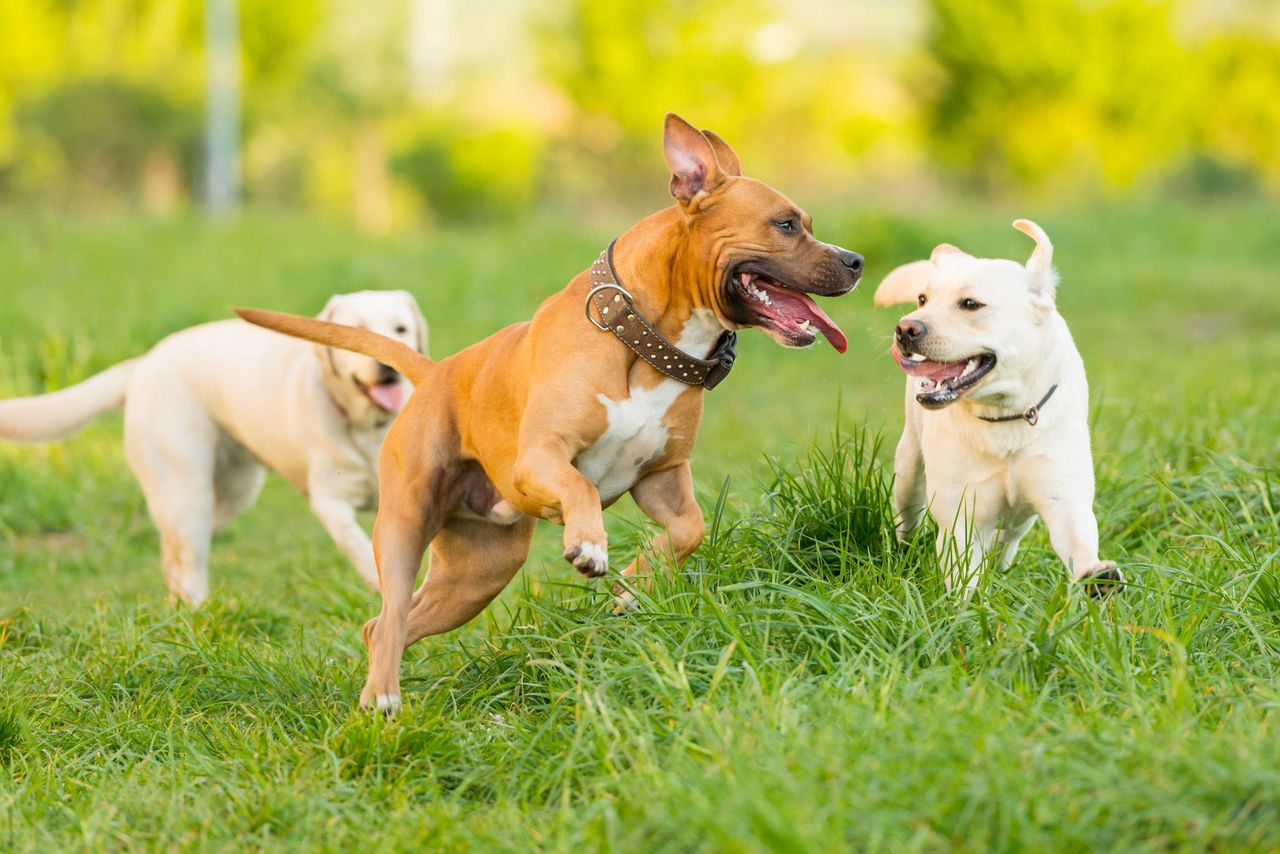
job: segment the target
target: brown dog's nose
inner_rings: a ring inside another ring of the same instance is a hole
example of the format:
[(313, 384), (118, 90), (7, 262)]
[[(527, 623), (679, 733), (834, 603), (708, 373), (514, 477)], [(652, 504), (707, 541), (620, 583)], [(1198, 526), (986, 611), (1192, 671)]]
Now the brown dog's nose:
[(864, 257), (857, 253), (841, 248), (837, 250), (840, 260), (850, 271), (855, 277), (861, 275), (864, 265)]
[(926, 324), (917, 319), (904, 318), (896, 326), (896, 336), (900, 346), (913, 344), (925, 336), (928, 330)]

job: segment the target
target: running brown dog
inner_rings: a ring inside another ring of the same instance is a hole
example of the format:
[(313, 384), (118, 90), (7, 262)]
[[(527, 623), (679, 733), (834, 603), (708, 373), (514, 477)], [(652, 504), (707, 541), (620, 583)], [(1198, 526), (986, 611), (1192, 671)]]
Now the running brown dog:
[[(363, 629), (371, 661), (360, 705), (392, 712), (400, 706), (399, 671), (404, 648), (423, 637), (457, 628), (473, 618), (502, 590), (527, 559), (536, 518), (564, 525), (564, 557), (588, 578), (606, 574), (608, 558), (602, 510), (629, 490), (638, 507), (665, 530), (647, 548), (682, 563), (701, 543), (705, 525), (694, 495), (689, 459), (701, 419), (704, 389), (716, 384), (731, 364), (734, 330), (758, 327), (786, 347), (808, 347), (820, 332), (842, 353), (846, 337), (807, 294), (834, 296), (852, 291), (862, 273), (862, 256), (814, 239), (809, 216), (776, 190), (742, 175), (738, 157), (724, 141), (669, 113), (663, 133), (675, 205), (647, 217), (621, 235), (599, 261), (542, 304), (531, 321), (515, 324), (437, 363), (399, 343), (369, 331), (274, 312), (238, 310), (242, 318), (277, 331), (369, 355), (405, 374), (416, 390), (388, 432), (381, 455), (380, 502), (373, 535), (383, 602), (380, 614)], [(627, 577), (648, 577), (651, 567), (642, 552), (622, 573)], [(431, 551), (427, 576), (416, 593), (413, 588), (427, 545)], [(628, 591), (618, 587), (619, 607), (633, 605)]]

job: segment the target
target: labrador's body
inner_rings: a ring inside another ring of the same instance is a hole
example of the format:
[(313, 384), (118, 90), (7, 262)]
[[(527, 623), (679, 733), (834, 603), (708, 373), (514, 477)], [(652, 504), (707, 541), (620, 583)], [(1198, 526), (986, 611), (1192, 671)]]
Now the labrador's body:
[(905, 427), (895, 458), (895, 492), (900, 538), (910, 533), (929, 510), (939, 526), (938, 544), (949, 590), (962, 586), (968, 595), (977, 583), (981, 561), (991, 554), (1006, 568), (1038, 515), (1045, 520), (1054, 549), (1076, 580), (1094, 578), (1093, 593), (1118, 588), (1124, 579), (1114, 563), (1099, 560), (1097, 523), (1093, 512), (1094, 480), (1088, 424), (1088, 387), (1083, 363), (1054, 299), (1057, 279), (1051, 265), (1052, 245), (1039, 227), (1022, 219), (1015, 226), (1037, 239), (1037, 249), (1026, 266), (1004, 260), (975, 258), (948, 245), (939, 246), (928, 261), (913, 262), (892, 272), (876, 292), (877, 305), (914, 302), (918, 307), (899, 322), (893, 354), (907, 373)]
[[(124, 449), (160, 534), (164, 577), (174, 596), (196, 605), (208, 595), (207, 564), (211, 535), (254, 502), (268, 469), (278, 472), (307, 497), (316, 516), (367, 582), (376, 586), (377, 576), (370, 540), (356, 520), (356, 510), (374, 504), (377, 493), (377, 457), (388, 424), (409, 393), (408, 382), (371, 359), (337, 350), (333, 352), (265, 331), (236, 319), (192, 327), (165, 338), (144, 355), (117, 365), (83, 383), (52, 394), (0, 402), (0, 439), (43, 441), (67, 436), (101, 413), (124, 405)], [(427, 329), (415, 302), (406, 292), (363, 292), (333, 297), (322, 316), (374, 329), (425, 351)]]

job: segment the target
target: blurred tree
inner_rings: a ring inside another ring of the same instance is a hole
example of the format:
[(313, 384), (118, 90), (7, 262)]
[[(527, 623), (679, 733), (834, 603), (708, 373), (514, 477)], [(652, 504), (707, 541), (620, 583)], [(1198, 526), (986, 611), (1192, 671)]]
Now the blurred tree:
[(1260, 173), (1273, 191), (1280, 191), (1280, 38), (1254, 31), (1214, 35), (1206, 44), (1202, 65), (1209, 80), (1204, 120), (1197, 129), (1197, 142), (1206, 155), (1216, 160), (1238, 179), (1242, 171)]
[(928, 0), (935, 15), (925, 44), (938, 71), (937, 84), (925, 99), (931, 147), (941, 158), (988, 185), (1097, 183), (1129, 187), (1149, 168), (1182, 157), (1192, 142), (1191, 116), (1200, 100), (1202, 80), (1191, 71), (1191, 50), (1174, 37), (1172, 23), (1176, 0)]

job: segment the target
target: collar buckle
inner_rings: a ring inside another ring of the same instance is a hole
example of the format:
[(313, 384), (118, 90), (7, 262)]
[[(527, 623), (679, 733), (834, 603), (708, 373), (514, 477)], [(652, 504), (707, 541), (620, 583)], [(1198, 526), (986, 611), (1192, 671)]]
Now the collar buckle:
[[(594, 298), (598, 293), (609, 290), (617, 290), (629, 309), (634, 307), (633, 296), (626, 289), (615, 283), (601, 283), (592, 288), (587, 295), (584, 305), (584, 311), (588, 320), (601, 331), (611, 331), (604, 319), (598, 320), (592, 315), (591, 308)], [(601, 307), (602, 314), (608, 312), (608, 307)]]

